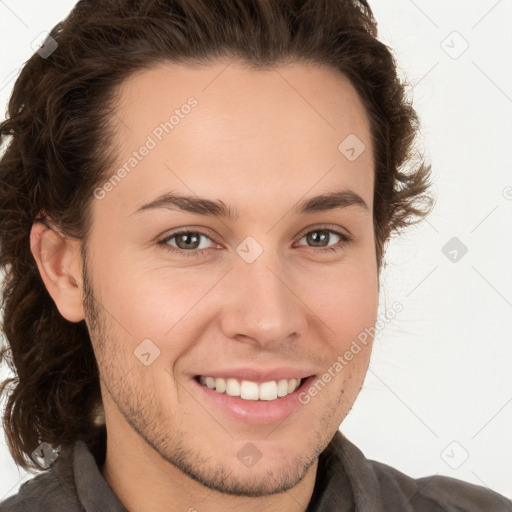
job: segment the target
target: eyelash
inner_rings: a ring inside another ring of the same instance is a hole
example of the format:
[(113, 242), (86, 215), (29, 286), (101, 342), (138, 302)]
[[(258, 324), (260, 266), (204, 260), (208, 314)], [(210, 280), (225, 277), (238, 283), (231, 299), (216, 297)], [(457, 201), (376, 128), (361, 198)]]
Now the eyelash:
[[(212, 238), (205, 233), (188, 229), (184, 229), (173, 233), (157, 243), (161, 245), (163, 249), (175, 254), (182, 255), (186, 257), (199, 257), (205, 254), (210, 249), (202, 249), (184, 250), (170, 246), (167, 242), (181, 234), (196, 234), (207, 238), (213, 241)], [(333, 252), (337, 252), (345, 248), (346, 245), (353, 241), (352, 237), (339, 231), (326, 227), (318, 227), (318, 228), (308, 231), (301, 235), (298, 239), (299, 241), (307, 235), (314, 232), (325, 231), (336, 235), (340, 237), (340, 240), (335, 247), (317, 248), (316, 252), (324, 253)]]

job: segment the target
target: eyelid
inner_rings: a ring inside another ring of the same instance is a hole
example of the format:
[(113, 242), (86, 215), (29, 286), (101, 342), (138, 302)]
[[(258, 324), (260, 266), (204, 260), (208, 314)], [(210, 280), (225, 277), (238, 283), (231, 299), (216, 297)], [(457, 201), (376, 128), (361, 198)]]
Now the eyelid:
[(215, 232), (210, 229), (206, 227), (197, 227), (193, 226), (187, 226), (173, 230), (162, 235), (157, 237), (157, 242), (161, 243), (162, 242), (166, 241), (170, 238), (183, 233), (195, 233), (206, 236), (213, 242), (218, 243), (215, 240), (216, 236)]
[(318, 231), (323, 230), (335, 231), (343, 235), (348, 239), (352, 241), (354, 240), (354, 236), (350, 232), (349, 230), (340, 226), (332, 224), (313, 224), (303, 229), (297, 236), (296, 239), (299, 240), (304, 236), (310, 232), (318, 230)]

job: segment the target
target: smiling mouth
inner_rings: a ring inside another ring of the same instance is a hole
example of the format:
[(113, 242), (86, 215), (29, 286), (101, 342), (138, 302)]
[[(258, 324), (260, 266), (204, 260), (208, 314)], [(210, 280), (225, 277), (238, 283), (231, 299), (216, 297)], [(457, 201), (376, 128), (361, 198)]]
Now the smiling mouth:
[(215, 391), (220, 394), (225, 394), (245, 400), (254, 401), (272, 401), (277, 400), (293, 393), (302, 385), (306, 378), (300, 379), (283, 379), (259, 383), (247, 380), (240, 380), (233, 378), (227, 378), (197, 375), (194, 379), (204, 386)]

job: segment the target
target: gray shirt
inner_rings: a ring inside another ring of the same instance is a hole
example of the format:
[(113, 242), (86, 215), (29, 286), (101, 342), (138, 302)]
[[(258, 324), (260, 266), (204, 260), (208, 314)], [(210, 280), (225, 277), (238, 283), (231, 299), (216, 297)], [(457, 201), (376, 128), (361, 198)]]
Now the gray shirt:
[[(306, 512), (473, 512), (512, 512), (512, 501), (489, 489), (445, 476), (436, 475), (414, 479), (385, 464), (369, 459), (338, 430), (325, 451), (320, 455), (314, 491)], [(93, 454), (85, 443), (80, 440), (75, 442), (71, 449), (62, 451), (51, 468), (23, 484), (16, 494), (0, 503), (0, 512), (127, 512), (99, 470), (105, 459), (104, 440), (103, 449)]]

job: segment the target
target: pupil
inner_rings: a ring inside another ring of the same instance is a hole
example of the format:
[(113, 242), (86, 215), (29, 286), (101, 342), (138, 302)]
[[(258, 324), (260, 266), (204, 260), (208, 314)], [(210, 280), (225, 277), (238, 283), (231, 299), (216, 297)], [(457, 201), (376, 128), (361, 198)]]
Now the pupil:
[[(190, 245), (191, 239), (195, 239), (195, 242), (197, 242), (197, 238), (199, 238), (195, 235), (185, 234), (181, 234), (179, 238), (181, 240), (187, 240), (185, 243), (185, 248), (190, 248)], [(193, 241), (192, 244), (194, 243)]]
[[(310, 242), (311, 240), (314, 244), (316, 243), (320, 240), (320, 241), (324, 240), (323, 241), (327, 240), (328, 234), (325, 230), (323, 231), (317, 231), (312, 233), (314, 234), (310, 234)], [(316, 235), (319, 233), (320, 233), (320, 235)]]

